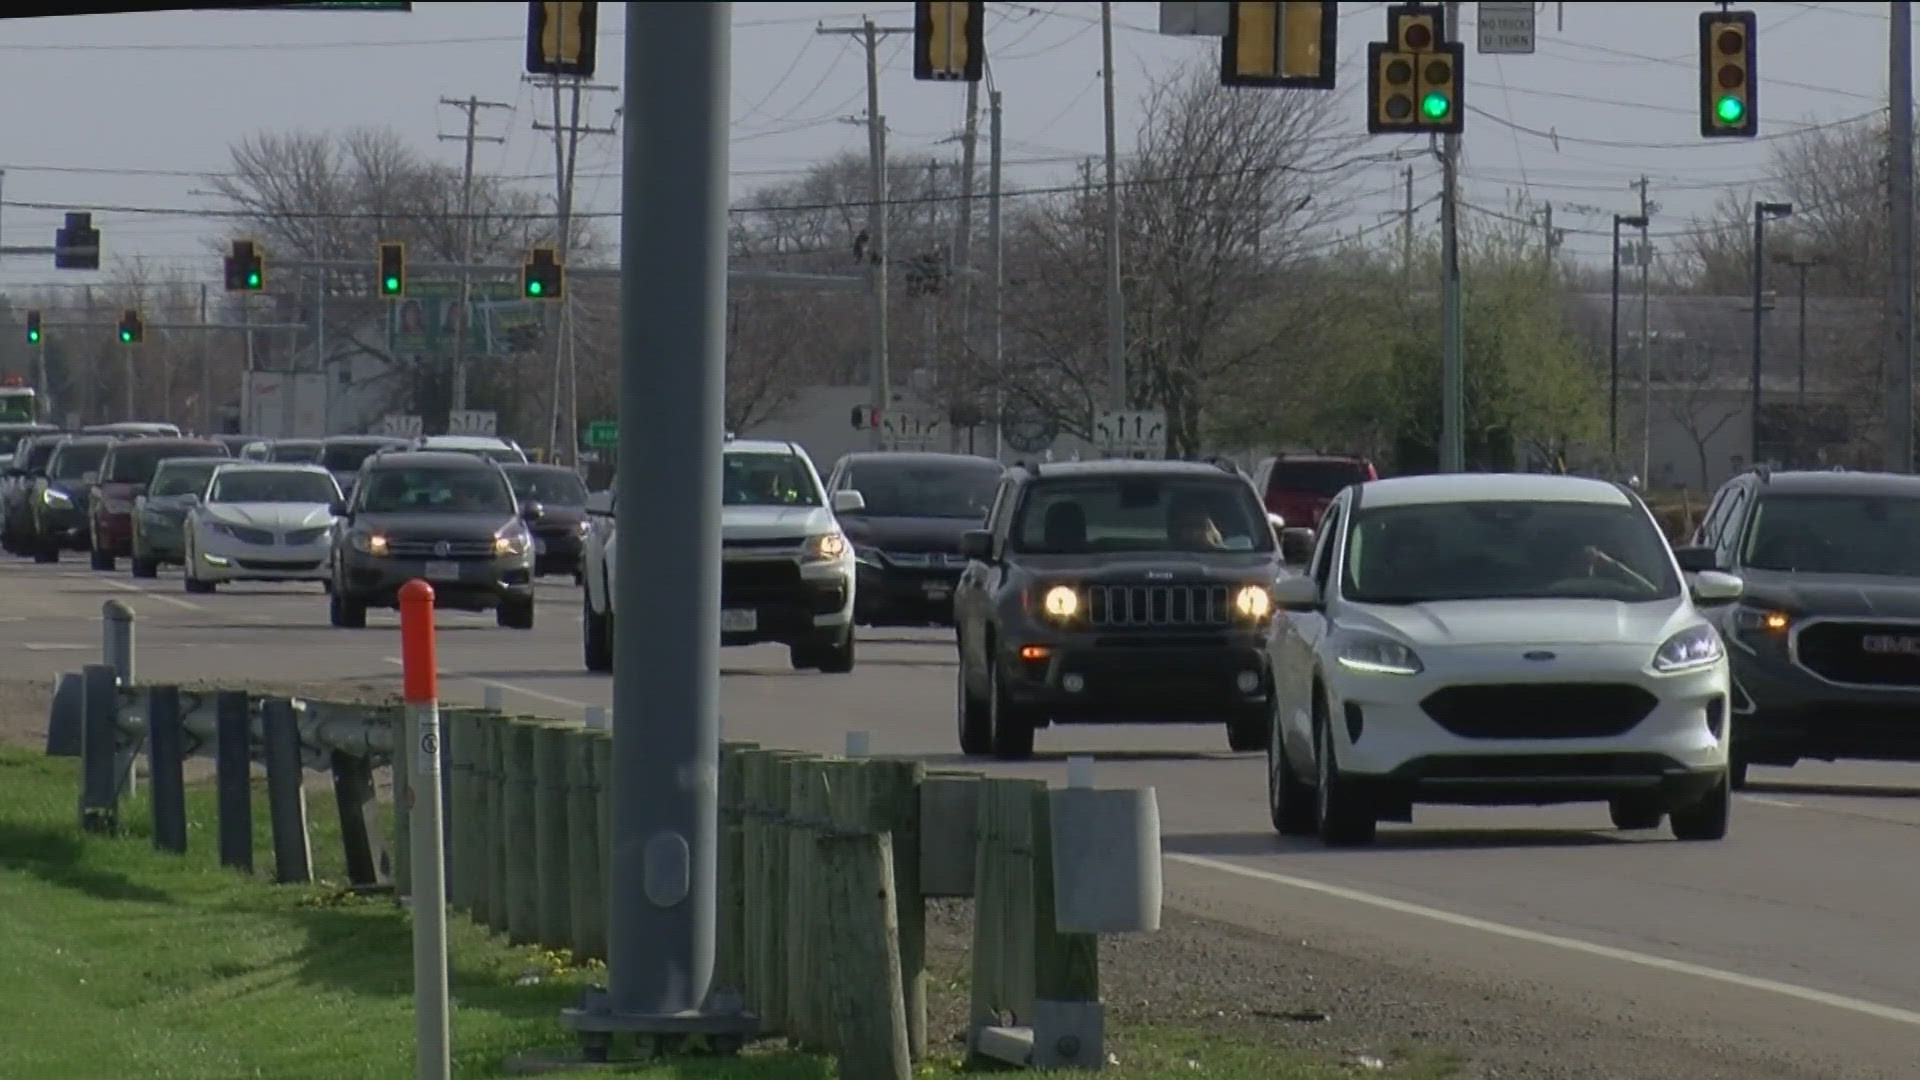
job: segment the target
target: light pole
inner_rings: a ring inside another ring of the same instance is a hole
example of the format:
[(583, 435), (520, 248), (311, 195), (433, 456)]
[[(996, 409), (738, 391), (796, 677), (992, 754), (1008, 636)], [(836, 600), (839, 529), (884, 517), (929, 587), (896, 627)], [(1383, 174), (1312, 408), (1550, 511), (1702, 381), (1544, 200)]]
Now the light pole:
[(1756, 466), (1762, 463), (1760, 448), (1762, 389), (1764, 256), (1765, 224), (1767, 219), (1790, 216), (1793, 212), (1792, 203), (1755, 201), (1754, 208), (1751, 263), (1753, 295), (1749, 422), (1749, 466)]
[(1802, 256), (1792, 252), (1775, 255), (1775, 260), (1798, 271), (1798, 331), (1797, 392), (1800, 406), (1804, 407), (1806, 402), (1808, 353), (1807, 334), (1808, 270), (1825, 263), (1825, 257), (1821, 255)]
[(1611, 315), (1609, 361), (1609, 465), (1616, 477), (1619, 471), (1618, 450), (1619, 357), (1620, 250), (1620, 234), (1622, 226), (1643, 227), (1648, 223), (1645, 215), (1626, 215), (1614, 214), (1612, 229)]

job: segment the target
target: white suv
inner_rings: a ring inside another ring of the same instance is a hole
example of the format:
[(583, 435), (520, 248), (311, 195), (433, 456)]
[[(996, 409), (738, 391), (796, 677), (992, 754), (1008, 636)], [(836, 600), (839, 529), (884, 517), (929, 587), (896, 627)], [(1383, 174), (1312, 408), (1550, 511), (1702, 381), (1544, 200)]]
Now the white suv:
[[(858, 491), (840, 491), (829, 504), (815, 466), (803, 449), (791, 442), (735, 440), (729, 436), (724, 455), (722, 527), (722, 645), (744, 645), (771, 642), (788, 644), (793, 667), (833, 673), (852, 672), (855, 660), (853, 613), (856, 565), (852, 549), (834, 514), (865, 506)], [(598, 672), (613, 670), (614, 592), (616, 577), (615, 490), (589, 502), (595, 521), (583, 549), (583, 650), (586, 669)]]
[(413, 441), (413, 450), (429, 451), (460, 452), (482, 457), (504, 464), (528, 463), (528, 456), (522, 448), (514, 441), (491, 436), (451, 435), (420, 436)]
[(1723, 839), (1729, 816), (1729, 670), (1721, 638), (1694, 605), (1733, 603), (1744, 587), (1738, 577), (1703, 571), (1689, 585), (1647, 507), (1627, 488), (1604, 481), (1553, 475), (1452, 474), (1401, 478), (1352, 485), (1333, 500), (1319, 525), (1305, 573), (1275, 583), (1283, 627), (1272, 638), (1276, 704), (1267, 762), (1272, 823), (1283, 835), (1318, 835), (1330, 845), (1371, 842), (1379, 820), (1411, 821), (1413, 804), (1524, 805), (1606, 801), (1618, 829), (1655, 829), (1666, 816), (1679, 840)]

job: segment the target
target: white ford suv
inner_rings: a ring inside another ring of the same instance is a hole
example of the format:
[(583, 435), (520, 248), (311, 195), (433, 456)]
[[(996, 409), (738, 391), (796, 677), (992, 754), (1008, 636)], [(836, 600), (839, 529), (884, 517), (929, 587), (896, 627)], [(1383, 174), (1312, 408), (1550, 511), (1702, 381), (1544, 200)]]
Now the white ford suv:
[[(792, 442), (737, 440), (729, 437), (723, 459), (721, 644), (786, 643), (794, 667), (833, 673), (852, 672), (855, 661), (853, 609), (856, 576), (854, 553), (834, 514), (860, 508), (865, 504), (857, 491), (839, 491), (829, 505), (815, 466), (804, 450)], [(589, 504), (596, 521), (583, 547), (583, 650), (586, 669), (599, 673), (613, 670), (614, 592), (617, 575), (613, 513), (617, 491), (611, 490)]]
[(1733, 603), (1744, 588), (1736, 576), (1703, 571), (1689, 586), (1649, 510), (1629, 489), (1609, 482), (1558, 475), (1453, 474), (1399, 478), (1354, 485), (1335, 498), (1319, 524), (1307, 572), (1275, 583), (1283, 628), (1270, 639), (1277, 690), (1267, 765), (1271, 821), (1282, 835), (1317, 835), (1329, 845), (1371, 842), (1379, 820), (1411, 821), (1413, 804), (1526, 805), (1605, 801), (1620, 829), (1652, 829), (1668, 818), (1678, 840), (1719, 840), (1727, 833), (1729, 809), (1729, 669), (1721, 638), (1695, 605)]

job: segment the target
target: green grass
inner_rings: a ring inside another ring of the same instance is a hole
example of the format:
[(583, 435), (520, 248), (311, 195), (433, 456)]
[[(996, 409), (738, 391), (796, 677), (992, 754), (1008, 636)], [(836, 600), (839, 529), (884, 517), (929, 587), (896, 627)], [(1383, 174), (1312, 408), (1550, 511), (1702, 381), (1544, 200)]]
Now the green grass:
[[(84, 837), (76, 827), (76, 763), (0, 750), (0, 1074), (8, 1080), (90, 1080), (94, 1077), (138, 1076), (161, 1080), (225, 1080), (236, 1077), (345, 1080), (404, 1077), (412, 1073), (411, 945), (409, 918), (388, 899), (351, 897), (332, 884), (277, 888), (265, 880), (216, 866), (211, 791), (190, 790), (190, 854), (183, 858), (153, 852), (143, 790), (123, 808), (123, 838)], [(500, 1077), (504, 1059), (526, 1050), (568, 1045), (556, 1017), (595, 973), (569, 966), (563, 956), (510, 947), (457, 917), (450, 930), (457, 1077)], [(1098, 1074), (1111, 1080), (1207, 1077), (1216, 1080), (1326, 1080), (1352, 1072), (1185, 1031), (1128, 1029), (1112, 1038), (1122, 1066)], [(756, 1049), (734, 1061), (692, 1060), (636, 1066), (620, 1075), (653, 1080), (830, 1080), (834, 1066), (816, 1056)], [(339, 842), (330, 798), (310, 799), (316, 872), (339, 877)], [(1368, 1074), (1434, 1080), (1452, 1074), (1446, 1062), (1434, 1061)], [(263, 799), (256, 795), (256, 863), (271, 864)], [(922, 1066), (922, 1077), (953, 1076), (958, 1062), (943, 1059)]]

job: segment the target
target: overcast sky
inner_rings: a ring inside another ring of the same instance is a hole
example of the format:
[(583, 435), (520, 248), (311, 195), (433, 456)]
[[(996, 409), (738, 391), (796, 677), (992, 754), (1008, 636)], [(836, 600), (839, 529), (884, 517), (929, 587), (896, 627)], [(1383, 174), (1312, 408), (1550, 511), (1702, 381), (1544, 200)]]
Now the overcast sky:
[[(61, 206), (95, 207), (110, 259), (134, 257), (217, 283), (220, 270), (205, 238), (221, 230), (207, 216), (206, 175), (226, 168), (228, 144), (254, 131), (392, 127), (424, 153), (458, 164), (461, 146), (435, 137), (461, 131), (461, 114), (437, 99), (473, 95), (515, 106), (483, 115), (483, 131), (506, 141), (479, 147), (479, 168), (552, 189), (550, 137), (531, 130), (544, 105), (523, 82), (525, 4), (427, 2), (407, 14), (312, 12), (180, 12), (7, 19), (0, 49), (0, 85), (5, 85), (3, 243), (50, 244)], [(1645, 173), (1659, 207), (1654, 234), (1680, 230), (1721, 191), (1760, 179), (1770, 138), (1885, 107), (1888, 5), (1876, 3), (1758, 3), (1762, 139), (1705, 141), (1698, 136), (1695, 20), (1702, 3), (1540, 3), (1538, 52), (1529, 56), (1474, 56), (1473, 3), (1464, 3), (1462, 36), (1469, 43), (1464, 185), (1469, 204), (1498, 210), (1513, 191), (1554, 202), (1567, 253), (1604, 262), (1611, 213), (1637, 209), (1629, 183)], [(816, 34), (815, 26), (911, 25), (910, 4), (734, 3), (732, 166), (737, 195), (843, 149), (865, 151), (864, 132), (846, 120), (864, 111), (864, 63), (852, 38)], [(1003, 90), (1007, 189), (1056, 184), (1103, 147), (1098, 3), (989, 3), (988, 49), (996, 87)], [(1144, 87), (1186, 60), (1217, 62), (1218, 39), (1160, 36), (1156, 3), (1115, 3), (1115, 60), (1122, 154), (1127, 153)], [(965, 98), (960, 86), (914, 83), (904, 34), (882, 46), (882, 96), (895, 153), (952, 153)], [(1350, 128), (1362, 129), (1364, 43), (1385, 37), (1384, 3), (1341, 3), (1339, 100)], [(1407, 161), (1356, 168), (1347, 182), (1357, 205), (1348, 230), (1376, 224), (1400, 205), (1399, 170), (1414, 164), (1421, 201), (1438, 189), (1432, 158), (1410, 151)], [(582, 150), (577, 207), (609, 216), (619, 208), (618, 139), (598, 138)], [(0, 285), (82, 284), (97, 275), (52, 270), (50, 256), (6, 256)], [(620, 83), (626, 4), (601, 4), (601, 83)], [(618, 94), (590, 94), (590, 122), (610, 124)]]

